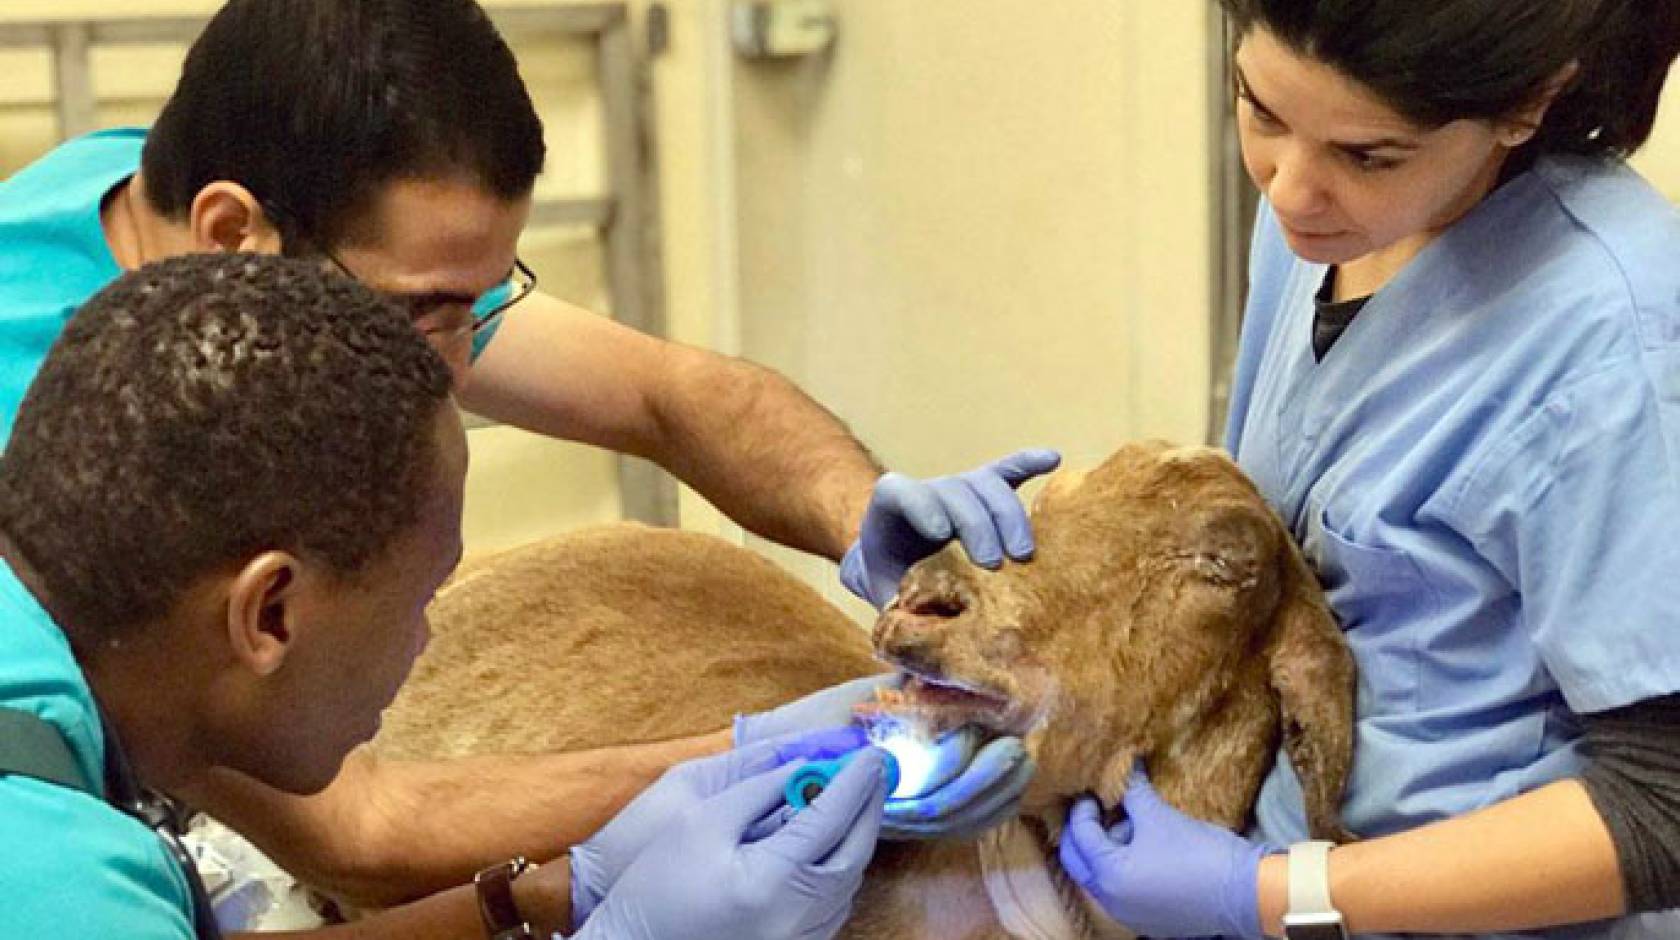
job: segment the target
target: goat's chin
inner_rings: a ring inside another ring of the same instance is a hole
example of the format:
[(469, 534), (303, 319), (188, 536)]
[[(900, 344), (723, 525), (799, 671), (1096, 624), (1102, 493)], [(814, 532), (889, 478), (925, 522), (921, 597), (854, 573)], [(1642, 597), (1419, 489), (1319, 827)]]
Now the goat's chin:
[(1080, 796), (1093, 790), (1088, 778), (1089, 774), (1076, 773), (1058, 765), (1056, 761), (1043, 761), (1037, 756), (1039, 752), (1030, 737), (1026, 740), (1028, 753), (1033, 755), (1038, 766), (1021, 799), (1021, 812), (1023, 816), (1045, 817), (1054, 813), (1065, 813), (1066, 806)]
[(1107, 806), (1112, 805), (1123, 790), (1134, 756), (1139, 752), (1134, 737), (1124, 727), (1086, 720), (1069, 725), (1066, 714), (1052, 716), (1023, 738), (1025, 749), (1037, 765), (1034, 776), (1022, 798), (1022, 814), (1044, 817), (1064, 813), (1068, 804), (1083, 796), (1095, 795)]

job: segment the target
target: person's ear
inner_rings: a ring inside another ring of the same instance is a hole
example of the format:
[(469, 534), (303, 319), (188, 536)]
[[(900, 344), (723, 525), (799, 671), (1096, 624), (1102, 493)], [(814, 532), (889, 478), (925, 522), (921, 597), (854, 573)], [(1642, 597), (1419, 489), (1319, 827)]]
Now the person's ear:
[(1540, 129), (1550, 108), (1578, 76), (1580, 68), (1578, 60), (1571, 60), (1553, 74), (1531, 100), (1516, 112), (1497, 123), (1496, 130), (1500, 143), (1508, 149), (1515, 149), (1528, 143)]
[(190, 208), (189, 227), (196, 249), (206, 252), (229, 251), (249, 251), (278, 254), (283, 246), (280, 233), (258, 199), (243, 186), (235, 182), (222, 180), (210, 183), (196, 195)]
[(302, 565), (296, 557), (286, 552), (268, 551), (250, 560), (236, 573), (229, 587), (226, 626), (230, 653), (237, 662), (257, 677), (266, 678), (277, 672), (294, 646), (299, 632), (298, 605)]

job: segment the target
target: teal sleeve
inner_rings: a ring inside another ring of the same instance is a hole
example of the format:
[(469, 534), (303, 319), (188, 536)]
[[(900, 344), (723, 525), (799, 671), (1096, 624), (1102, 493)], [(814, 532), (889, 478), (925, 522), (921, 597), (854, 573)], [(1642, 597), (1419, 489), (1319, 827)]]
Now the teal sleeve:
[(126, 940), (193, 940), (190, 893), (184, 876), (155, 835), (139, 823), (90, 795), (28, 778), (0, 777), (0, 843), (6, 847), (0, 858), (0, 937), (122, 937)]

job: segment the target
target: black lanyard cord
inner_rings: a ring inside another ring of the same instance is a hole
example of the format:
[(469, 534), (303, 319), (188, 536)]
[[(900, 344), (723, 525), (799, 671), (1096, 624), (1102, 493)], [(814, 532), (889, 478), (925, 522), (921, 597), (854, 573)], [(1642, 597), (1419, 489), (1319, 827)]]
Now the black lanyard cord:
[(196, 864), (181, 838), (184, 828), (180, 808), (167, 798), (144, 789), (135, 777), (113, 729), (105, 719), (101, 709), (100, 718), (105, 740), (105, 782), (107, 799), (110, 804), (141, 822), (159, 838), (187, 880), (193, 908), (194, 931), (197, 940), (221, 940), (222, 934), (215, 919), (212, 905)]

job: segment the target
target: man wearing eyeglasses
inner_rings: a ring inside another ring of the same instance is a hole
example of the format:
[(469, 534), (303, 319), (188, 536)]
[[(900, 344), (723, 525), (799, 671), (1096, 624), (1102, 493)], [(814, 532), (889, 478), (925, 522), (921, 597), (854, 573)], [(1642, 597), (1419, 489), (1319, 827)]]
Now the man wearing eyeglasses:
[[(746, 528), (785, 544), (842, 561), (842, 581), (878, 606), (891, 598), (903, 570), (954, 537), (983, 565), (1030, 557), (1033, 540), (1012, 487), (1055, 466), (1052, 452), (1023, 452), (958, 476), (919, 481), (881, 470), (834, 417), (772, 371), (638, 333), (535, 290), (535, 278), (514, 253), (545, 153), (541, 127), (508, 49), (472, 0), (231, 0), (191, 48), (178, 86), (152, 130), (108, 130), (69, 142), (0, 185), (0, 440), (8, 436), (18, 404), (53, 340), (76, 307), (125, 270), (184, 254), (241, 250), (314, 258), (399, 301), (450, 365), (460, 403), (472, 411), (530, 430), (649, 457), (683, 479)], [(672, 763), (777, 733), (843, 721), (852, 701), (870, 690), (845, 686), (715, 735), (599, 754), (394, 765), (357, 753), (322, 795), (300, 800), (231, 774), (201, 796), (204, 804), (308, 879), (364, 901), (387, 902), (461, 881), (482, 865), (515, 855), (547, 859), (585, 838)], [(1005, 738), (1001, 751), (921, 809), (920, 832), (976, 828), (973, 796), (1018, 793), (1031, 769), (1015, 740)]]

